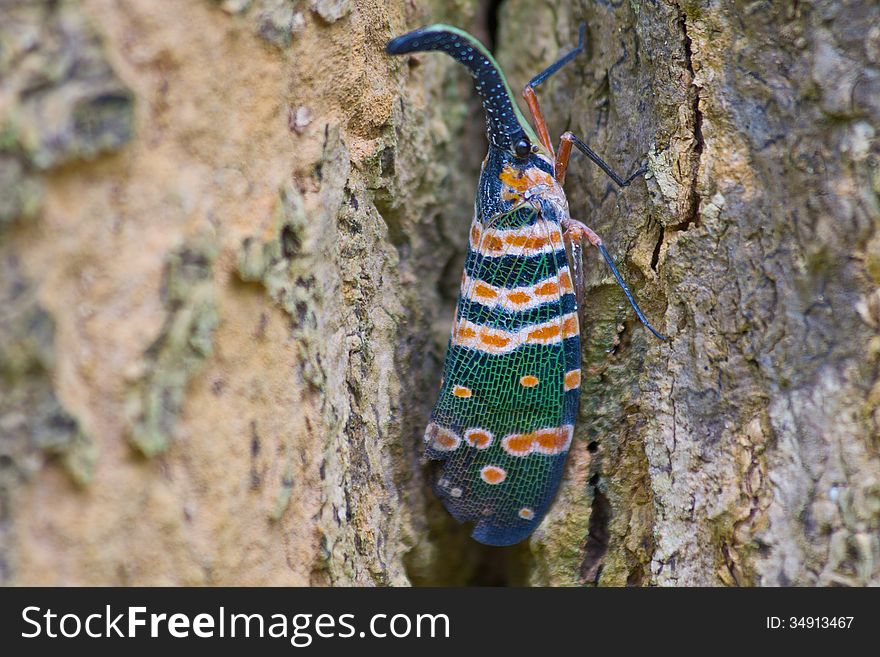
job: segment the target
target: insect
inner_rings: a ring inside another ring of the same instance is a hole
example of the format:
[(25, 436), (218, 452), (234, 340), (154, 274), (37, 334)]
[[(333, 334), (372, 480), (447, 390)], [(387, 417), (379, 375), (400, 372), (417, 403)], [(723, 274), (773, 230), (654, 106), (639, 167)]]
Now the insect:
[[(438, 23), (400, 36), (387, 43), (386, 52), (397, 55), (419, 51), (442, 51), (466, 66), (472, 75), (486, 114), (489, 148), (481, 171), (460, 294), (444, 364), (440, 392), (424, 436), (427, 458), (443, 462), (433, 489), (457, 521), (473, 523), (472, 537), (483, 544), (500, 546), (516, 544), (529, 536), (545, 516), (559, 486), (578, 411), (581, 370), (578, 309), (583, 307), (582, 250), (585, 240), (598, 248), (642, 323), (662, 340), (666, 339), (647, 322), (597, 233), (571, 217), (562, 187), (573, 146), (600, 167), (621, 188), (646, 171), (641, 169), (622, 179), (576, 135), (566, 131), (555, 152), (534, 89), (584, 50), (585, 25), (580, 26), (579, 45), (529, 82), (523, 92), (535, 129), (524, 119), (494, 58), (482, 44), (462, 30)], [(565, 243), (570, 244), (572, 259), (570, 266)]]

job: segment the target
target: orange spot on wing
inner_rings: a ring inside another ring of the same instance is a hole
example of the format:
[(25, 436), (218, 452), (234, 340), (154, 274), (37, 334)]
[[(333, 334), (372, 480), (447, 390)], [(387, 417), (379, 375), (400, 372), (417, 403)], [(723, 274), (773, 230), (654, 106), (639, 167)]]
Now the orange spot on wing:
[(530, 296), (524, 292), (520, 291), (509, 293), (507, 296), (510, 301), (518, 305), (521, 305), (527, 303), (531, 300)]
[(572, 337), (578, 335), (579, 331), (578, 323), (576, 316), (572, 315), (564, 319), (563, 328), (563, 336), (567, 338)]
[(468, 443), (469, 444), (477, 449), (485, 449), (490, 446), (492, 439), (492, 435), (487, 431), (480, 429), (470, 429), (465, 434), (465, 438)]
[(541, 237), (531, 236), (526, 242), (525, 246), (527, 249), (534, 250), (542, 249), (546, 245), (548, 241), (545, 237)]
[(491, 465), (486, 465), (481, 470), (481, 477), (487, 484), (496, 485), (502, 483), (506, 478), (507, 474), (505, 470), (497, 466)]
[(532, 434), (512, 434), (504, 438), (502, 442), (502, 446), (505, 451), (516, 456), (524, 456), (530, 453), (535, 436)]
[(529, 387), (529, 388), (537, 386), (539, 383), (539, 379), (532, 375), (525, 375), (520, 380), (520, 384), (525, 387)]
[(458, 328), (457, 337), (466, 339), (468, 338), (472, 338), (476, 336), (476, 331), (466, 326), (461, 326)]
[(453, 389), (453, 395), (460, 398), (470, 398), (472, 395), (472, 390), (468, 388), (463, 386), (455, 385)]
[(504, 245), (501, 239), (495, 236), (490, 236), (485, 241), (487, 248), (491, 251), (499, 251), (503, 249)]
[(532, 520), (534, 517), (534, 511), (529, 508), (525, 507), (520, 509), (518, 513), (519, 517), (526, 520)]
[(566, 373), (564, 377), (564, 390), (571, 390), (579, 387), (581, 378), (581, 374), (580, 370), (573, 370)]
[(550, 456), (557, 455), (567, 450), (571, 439), (572, 427), (569, 425), (560, 427), (540, 429), (526, 434), (511, 434), (502, 438), (501, 445), (504, 451), (510, 455), (522, 457), (534, 452)]
[(441, 451), (451, 451), (457, 449), (460, 443), (460, 436), (451, 431), (434, 423), (430, 423), (427, 428), (425, 434), (425, 441), (429, 443), (432, 448)]
[(563, 271), (559, 276), (559, 282), (561, 287), (563, 291), (568, 292), (573, 292), (573, 286), (571, 277), (569, 271)]
[(455, 437), (447, 433), (440, 433), (435, 439), (435, 444), (443, 448), (447, 448), (447, 449), (455, 447), (457, 443)]
[(568, 440), (568, 431), (564, 428), (559, 428), (548, 431), (540, 432), (536, 435), (536, 442), (539, 448), (545, 453), (549, 453), (553, 454), (562, 452), (566, 447)]
[(474, 291), (476, 296), (489, 299), (493, 299), (497, 297), (498, 293), (493, 289), (487, 285), (482, 283), (479, 283), (475, 285)]
[(558, 283), (551, 281), (538, 285), (535, 289), (536, 293), (541, 296), (545, 296), (558, 295), (560, 290)]
[(511, 340), (508, 338), (495, 334), (485, 332), (481, 332), (480, 336), (480, 340), (482, 343), (491, 347), (503, 348), (509, 344)]
[(472, 225), (470, 233), (472, 242), (479, 245), (479, 241), (481, 233), (481, 229), (477, 225)]
[(542, 341), (551, 339), (558, 336), (561, 330), (558, 325), (548, 325), (530, 332), (528, 334), (527, 339), (531, 341)]

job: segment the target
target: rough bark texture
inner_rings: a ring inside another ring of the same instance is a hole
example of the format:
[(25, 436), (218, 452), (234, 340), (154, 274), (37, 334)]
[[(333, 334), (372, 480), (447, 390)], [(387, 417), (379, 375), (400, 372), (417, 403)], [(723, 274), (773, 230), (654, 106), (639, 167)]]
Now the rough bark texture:
[[(860, 585), (880, 583), (880, 253), (880, 8), (872, 2), (601, 1), (165, 0), (123, 3), (112, 0), (1, 0), (0, 19), (0, 577), (6, 584), (243, 584)], [(571, 129), (625, 173), (647, 160), (650, 173), (623, 192), (576, 155), (566, 183), (573, 215), (601, 233), (651, 320), (672, 339), (661, 345), (639, 326), (607, 271), (591, 257), (584, 345), (582, 409), (565, 480), (552, 512), (529, 542), (512, 549), (483, 549), (449, 518), (429, 492), (430, 469), (420, 460), (421, 434), (437, 385), (485, 141), (469, 76), (439, 54), (389, 59), (382, 50), (389, 36), (437, 20), (460, 25), (493, 44), (515, 90), (575, 42), (579, 22), (588, 22), (588, 52), (540, 89), (552, 132)]]

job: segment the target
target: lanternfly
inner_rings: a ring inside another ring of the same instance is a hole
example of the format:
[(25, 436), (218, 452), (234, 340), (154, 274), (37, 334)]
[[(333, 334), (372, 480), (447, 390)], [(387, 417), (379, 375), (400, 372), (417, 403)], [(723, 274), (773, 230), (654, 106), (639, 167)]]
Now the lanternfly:
[[(391, 40), (386, 49), (391, 54), (438, 50), (451, 56), (469, 69), (486, 112), (489, 151), (482, 166), (460, 295), (445, 361), (441, 389), (425, 433), (426, 457), (443, 462), (434, 490), (457, 521), (474, 523), (472, 536), (482, 544), (512, 545), (528, 537), (545, 515), (555, 495), (572, 438), (579, 404), (580, 372), (580, 339), (578, 310), (583, 307), (580, 259), (585, 239), (599, 249), (641, 321), (660, 339), (666, 339), (648, 324), (599, 237), (587, 226), (571, 218), (562, 186), (573, 145), (624, 188), (644, 170), (622, 179), (577, 136), (567, 131), (554, 152), (534, 89), (583, 50), (584, 29), (582, 25), (579, 46), (530, 81), (523, 92), (535, 126), (534, 131), (519, 111), (507, 83), (490, 53), (469, 34), (448, 25), (431, 25)], [(565, 244), (571, 244), (572, 264), (568, 261)]]

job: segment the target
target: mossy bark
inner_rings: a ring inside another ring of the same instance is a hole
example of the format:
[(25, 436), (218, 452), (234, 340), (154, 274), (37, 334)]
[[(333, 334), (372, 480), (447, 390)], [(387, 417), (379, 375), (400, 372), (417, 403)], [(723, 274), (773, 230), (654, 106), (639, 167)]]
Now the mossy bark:
[[(433, 584), (672, 585), (877, 584), (880, 580), (880, 146), (880, 10), (872, 2), (673, 2), (208, 0), (187, 2), (5, 2), (0, 9), (0, 508), (0, 575), (7, 584)], [(649, 173), (623, 192), (576, 154), (566, 184), (573, 215), (600, 232), (651, 321), (671, 337), (659, 344), (636, 321), (606, 269), (589, 253), (582, 407), (566, 476), (552, 512), (528, 543), (511, 549), (483, 549), (446, 515), (429, 490), (430, 468), (420, 460), (421, 435), (439, 378), (484, 143), (483, 123), (469, 77), (453, 62), (434, 53), (391, 59), (382, 52), (388, 37), (438, 20), (456, 24), (491, 42), (515, 90), (574, 43), (580, 22), (588, 23), (588, 51), (539, 90), (553, 134), (570, 128), (625, 174), (647, 161)]]

